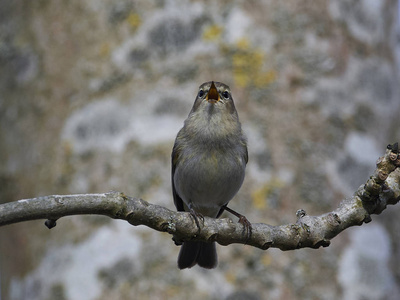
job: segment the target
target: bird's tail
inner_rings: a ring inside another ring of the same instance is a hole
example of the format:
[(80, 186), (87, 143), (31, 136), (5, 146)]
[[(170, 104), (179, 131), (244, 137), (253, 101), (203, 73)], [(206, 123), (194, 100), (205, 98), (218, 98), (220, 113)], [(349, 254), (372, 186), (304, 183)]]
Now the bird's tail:
[(178, 265), (179, 269), (190, 268), (197, 264), (201, 267), (211, 269), (216, 267), (218, 262), (215, 242), (208, 243), (202, 242), (184, 242), (181, 247), (180, 252), (178, 258)]

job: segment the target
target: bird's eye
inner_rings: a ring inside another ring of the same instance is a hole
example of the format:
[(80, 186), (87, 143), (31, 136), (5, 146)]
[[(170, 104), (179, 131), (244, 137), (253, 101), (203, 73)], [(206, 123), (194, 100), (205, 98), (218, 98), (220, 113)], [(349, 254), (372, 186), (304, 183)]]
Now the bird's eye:
[(204, 91), (202, 90), (200, 90), (198, 94), (198, 97), (202, 98), (204, 95)]
[(222, 94), (224, 98), (228, 99), (229, 97), (229, 92), (228, 91), (224, 91)]

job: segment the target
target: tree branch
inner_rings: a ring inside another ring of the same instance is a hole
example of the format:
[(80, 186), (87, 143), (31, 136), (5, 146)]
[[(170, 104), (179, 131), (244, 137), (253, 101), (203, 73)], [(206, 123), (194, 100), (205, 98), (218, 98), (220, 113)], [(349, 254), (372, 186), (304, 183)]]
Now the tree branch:
[(222, 245), (236, 243), (247, 244), (263, 249), (271, 247), (287, 250), (297, 249), (307, 247), (316, 248), (329, 246), (331, 239), (347, 228), (352, 226), (364, 224), (371, 221), (370, 214), (379, 214), (390, 204), (396, 204), (400, 199), (400, 158), (398, 144), (388, 146), (385, 155), (377, 160), (377, 168), (366, 184), (361, 186), (351, 198), (342, 201), (336, 210), (319, 216), (308, 216), (304, 210), (297, 210), (297, 223), (278, 226), (273, 226), (261, 223), (252, 224), (252, 234), (249, 239), (244, 231), (242, 224), (236, 223), (229, 219), (216, 219), (205, 217), (204, 222), (200, 222), (200, 232), (190, 214), (185, 212), (175, 212), (161, 206), (151, 204), (141, 199), (129, 197), (119, 192), (112, 192), (100, 194), (54, 195), (16, 201), (0, 205), (0, 226), (36, 219), (48, 219), (46, 225), (50, 228), (55, 226), (55, 220), (65, 216), (84, 214), (97, 214), (124, 220), (135, 226), (144, 225), (156, 230), (172, 234), (176, 243), (180, 244), (183, 240), (215, 241)]

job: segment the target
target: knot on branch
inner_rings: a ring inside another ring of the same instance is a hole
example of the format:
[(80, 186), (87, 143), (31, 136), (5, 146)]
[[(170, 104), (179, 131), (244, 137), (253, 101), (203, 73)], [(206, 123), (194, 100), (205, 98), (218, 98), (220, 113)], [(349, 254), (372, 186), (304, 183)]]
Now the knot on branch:
[(358, 190), (357, 194), (361, 199), (366, 206), (367, 211), (371, 213), (379, 213), (386, 208), (386, 202), (383, 203), (380, 197), (382, 193), (387, 193), (391, 191), (385, 183), (389, 176), (396, 168), (400, 166), (400, 160), (399, 147), (397, 141), (396, 143), (388, 145), (385, 155), (377, 160), (376, 165), (377, 167), (374, 173), (366, 183), (363, 187)]
[(321, 247), (328, 247), (330, 244), (330, 240), (323, 239), (314, 244), (315, 245), (311, 248), (317, 249)]
[(389, 156), (390, 159), (396, 167), (400, 166), (400, 154), (398, 142), (395, 143), (391, 145), (390, 143), (387, 147), (387, 149), (391, 151), (391, 152)]
[(56, 220), (50, 219), (49, 219), (45, 221), (45, 226), (49, 229), (51, 229), (55, 227), (56, 225)]
[(326, 233), (325, 224), (332, 228), (339, 226), (341, 222), (340, 217), (335, 213), (330, 213), (321, 218), (307, 215), (305, 210), (300, 209), (296, 212), (297, 222), (291, 228), (292, 231), (294, 231), (297, 238), (297, 243), (294, 248), (295, 249), (303, 248), (304, 247), (308, 247), (316, 249), (320, 247), (328, 247), (330, 244), (330, 240), (326, 237)]
[(302, 218), (306, 216), (307, 214), (305, 210), (303, 209), (299, 209), (299, 211), (298, 209), (296, 213), (297, 221), (298, 221)]

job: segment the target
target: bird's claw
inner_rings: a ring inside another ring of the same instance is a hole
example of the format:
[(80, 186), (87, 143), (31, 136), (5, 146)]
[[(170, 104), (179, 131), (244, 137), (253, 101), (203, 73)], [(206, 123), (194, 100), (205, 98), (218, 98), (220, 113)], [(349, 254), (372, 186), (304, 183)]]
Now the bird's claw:
[(190, 209), (189, 212), (190, 214), (193, 218), (195, 222), (198, 229), (197, 235), (198, 234), (200, 234), (201, 229), (199, 220), (200, 218), (204, 226), (204, 216), (201, 214), (197, 212), (192, 209)]
[(239, 223), (243, 225), (243, 234), (247, 233), (246, 234), (247, 236), (246, 240), (246, 244), (250, 239), (252, 235), (252, 225), (244, 215), (240, 214), (237, 212), (226, 206), (223, 209), (233, 214), (234, 215), (239, 218)]
[(247, 233), (245, 234), (247, 235), (246, 244), (249, 241), (252, 235), (252, 225), (245, 216), (241, 215), (238, 222), (243, 225), (243, 234)]

